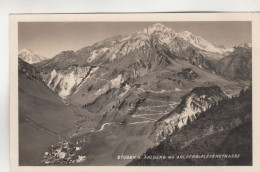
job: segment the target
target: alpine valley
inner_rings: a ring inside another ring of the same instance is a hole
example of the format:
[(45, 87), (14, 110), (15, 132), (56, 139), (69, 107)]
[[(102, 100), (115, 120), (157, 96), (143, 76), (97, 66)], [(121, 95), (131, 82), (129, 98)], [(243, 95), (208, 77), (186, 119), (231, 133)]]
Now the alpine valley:
[[(49, 59), (36, 54), (30, 50), (20, 51), (19, 58), (19, 161), (20, 165), (135, 165), (204, 165), (205, 161), (189, 160), (168, 161), (164, 163), (160, 160), (144, 160), (145, 154), (154, 155), (197, 154), (214, 154), (219, 152), (233, 154), (240, 152), (242, 159), (234, 160), (222, 159), (215, 163), (210, 161), (209, 165), (233, 165), (239, 163), (243, 165), (251, 164), (252, 159), (244, 157), (250, 156), (250, 144), (253, 140), (247, 134), (248, 139), (243, 136), (251, 131), (252, 101), (251, 89), (252, 77), (252, 47), (250, 43), (243, 43), (230, 49), (212, 43), (187, 31), (179, 32), (162, 24), (157, 23), (133, 34), (113, 37), (75, 51), (64, 51)], [(195, 147), (204, 147), (203, 151), (194, 151)]]

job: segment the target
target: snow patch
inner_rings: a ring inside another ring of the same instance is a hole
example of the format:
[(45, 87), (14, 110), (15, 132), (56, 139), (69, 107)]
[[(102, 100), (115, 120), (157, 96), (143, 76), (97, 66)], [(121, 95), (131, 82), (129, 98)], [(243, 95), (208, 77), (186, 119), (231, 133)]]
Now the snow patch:
[(198, 36), (193, 35), (191, 32), (185, 31), (183, 32), (178, 33), (178, 37), (179, 37), (190, 43), (194, 46), (207, 52), (217, 53), (221, 54), (226, 53), (230, 50), (223, 47), (217, 47), (217, 46)]
[(177, 88), (175, 88), (175, 91), (181, 91), (181, 89)]
[(111, 80), (112, 87), (118, 87), (122, 84), (121, 83), (125, 82), (124, 81), (122, 77), (122, 75), (118, 75), (116, 78)]
[(77, 160), (75, 161), (78, 163), (83, 162), (86, 158), (86, 156), (83, 156), (79, 155)]
[(127, 83), (126, 86), (123, 88), (125, 89), (124, 92), (119, 95), (119, 97), (123, 97), (130, 89), (131, 88)]
[(88, 63), (90, 63), (96, 59), (98, 52), (97, 54), (97, 50), (94, 50), (91, 54), (91, 55), (87, 60)]
[(50, 86), (50, 85), (53, 79), (57, 74), (57, 73), (55, 69), (51, 72), (50, 77), (51, 77), (47, 85), (49, 88)]
[(113, 61), (117, 58), (115, 54), (113, 54), (111, 58), (109, 60), (111, 63)]
[(95, 94), (97, 96), (103, 95), (104, 94), (110, 89), (109, 85), (105, 84), (107, 85), (105, 85), (101, 88), (96, 91)]
[(87, 59), (87, 62), (90, 63), (98, 59), (104, 55), (109, 49), (110, 48), (105, 47), (100, 50), (93, 50), (95, 51), (91, 52), (91, 56)]

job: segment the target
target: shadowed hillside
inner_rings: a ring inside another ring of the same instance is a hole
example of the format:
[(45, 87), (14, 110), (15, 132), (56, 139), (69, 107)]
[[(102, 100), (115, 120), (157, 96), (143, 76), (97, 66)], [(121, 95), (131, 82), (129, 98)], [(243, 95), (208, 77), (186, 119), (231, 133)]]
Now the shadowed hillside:
[[(251, 88), (245, 91), (242, 90), (239, 96), (228, 99), (224, 99), (213, 106), (206, 111), (196, 115), (199, 117), (193, 122), (191, 122), (168, 137), (165, 141), (161, 142), (158, 146), (148, 149), (146, 153), (142, 155), (140, 159), (133, 160), (129, 165), (134, 166), (139, 165), (143, 166), (156, 165), (166, 166), (171, 165), (193, 165), (197, 166), (204, 165), (208, 166), (213, 165), (252, 165), (252, 92)], [(240, 154), (239, 158), (184, 158), (185, 159), (177, 158), (179, 155), (222, 155), (224, 154)], [(146, 158), (150, 156), (163, 156), (164, 154), (166, 157), (174, 155), (175, 159), (154, 160), (148, 159)]]
[(68, 135), (68, 132), (74, 128), (74, 124), (77, 118), (73, 115), (73, 111), (65, 105), (60, 97), (54, 93), (39, 80), (39, 71), (33, 67), (29, 64), (19, 59), (19, 152), (19, 159), (20, 165), (33, 165), (38, 163), (41, 161), (43, 153), (50, 145), (55, 143)]

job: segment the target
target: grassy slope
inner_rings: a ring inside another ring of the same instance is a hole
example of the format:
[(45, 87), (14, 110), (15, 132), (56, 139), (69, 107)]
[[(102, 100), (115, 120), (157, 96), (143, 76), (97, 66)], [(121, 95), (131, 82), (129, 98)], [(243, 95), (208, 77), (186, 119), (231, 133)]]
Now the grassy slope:
[(26, 78), (25, 74), (19, 74), (19, 159), (20, 165), (31, 165), (39, 162), (41, 159), (44, 152), (49, 146), (57, 141), (59, 136), (64, 137), (73, 130), (76, 119), (74, 115), (72, 110), (64, 105), (59, 97), (41, 83), (35, 80), (31, 80)]
[(151, 131), (152, 125), (154, 123), (143, 123), (145, 124), (125, 125), (112, 125), (106, 126), (104, 130), (99, 132), (90, 133), (86, 133), (82, 135), (72, 138), (72, 143), (81, 142), (79, 141), (86, 137), (87, 143), (77, 153), (81, 155), (86, 155), (87, 159), (83, 162), (78, 164), (72, 164), (74, 165), (102, 166), (117, 165), (121, 166), (127, 164), (132, 160), (126, 159), (127, 160), (121, 159), (122, 160), (117, 159), (118, 156), (123, 155), (141, 155), (145, 150), (154, 144), (148, 138)]

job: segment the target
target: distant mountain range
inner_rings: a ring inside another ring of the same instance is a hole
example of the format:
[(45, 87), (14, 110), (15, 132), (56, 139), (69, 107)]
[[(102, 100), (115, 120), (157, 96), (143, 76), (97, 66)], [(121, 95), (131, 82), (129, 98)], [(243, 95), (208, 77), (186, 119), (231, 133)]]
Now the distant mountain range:
[[(139, 124), (149, 126), (148, 137), (155, 145), (164, 141), (171, 134), (196, 120), (199, 114), (216, 105), (220, 100), (237, 95), (243, 89), (249, 87), (252, 81), (252, 46), (248, 43), (242, 44), (230, 49), (212, 43), (187, 31), (181, 32), (176, 32), (171, 28), (158, 23), (132, 34), (113, 37), (83, 48), (77, 51), (64, 51), (49, 59), (37, 55), (31, 51), (22, 51), (19, 55), (19, 72), (26, 75), (28, 79), (33, 78), (32, 82), (38, 82), (51, 90), (53, 94), (57, 94), (73, 108), (79, 116), (84, 116), (88, 119), (84, 126), (77, 126), (78, 130), (88, 127), (98, 128), (106, 124), (117, 124), (128, 126)], [(31, 106), (31, 112), (36, 111)], [(23, 79), (20, 84), (27, 81)], [(143, 149), (147, 148), (146, 143)]]
[(32, 64), (40, 62), (47, 59), (46, 57), (38, 55), (31, 50), (27, 49), (24, 49), (20, 51), (18, 55), (19, 58), (30, 64)]

